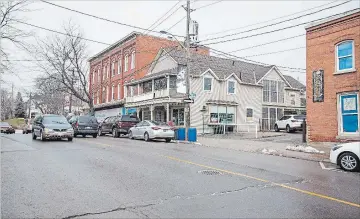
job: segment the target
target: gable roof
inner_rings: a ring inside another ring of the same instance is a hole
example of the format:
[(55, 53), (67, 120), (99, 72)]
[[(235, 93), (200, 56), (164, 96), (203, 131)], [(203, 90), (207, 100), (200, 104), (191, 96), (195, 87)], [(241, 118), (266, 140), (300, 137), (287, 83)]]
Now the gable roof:
[(302, 83), (291, 76), (287, 75), (283, 75), (287, 81), (288, 81), (292, 88), (298, 89), (301, 90), (301, 89), (305, 90), (306, 88), (306, 86), (302, 84)]
[[(191, 53), (190, 71), (193, 76), (199, 76), (210, 68), (219, 79), (224, 79), (233, 74), (240, 78), (241, 81), (247, 83), (254, 84), (274, 66), (270, 65), (267, 66), (236, 60), (227, 59), (214, 56), (204, 55), (196, 53)], [(180, 65), (186, 65), (186, 52), (183, 50), (168, 48), (163, 49)]]

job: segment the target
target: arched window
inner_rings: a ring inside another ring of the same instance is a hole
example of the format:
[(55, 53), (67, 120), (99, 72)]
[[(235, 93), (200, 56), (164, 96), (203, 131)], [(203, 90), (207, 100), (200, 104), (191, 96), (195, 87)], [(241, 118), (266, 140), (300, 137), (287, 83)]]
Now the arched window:
[(128, 70), (129, 59), (129, 55), (127, 53), (125, 56), (124, 63), (125, 61), (124, 66), (124, 72), (127, 72)]
[(134, 69), (135, 67), (135, 52), (134, 50), (131, 54), (131, 69)]

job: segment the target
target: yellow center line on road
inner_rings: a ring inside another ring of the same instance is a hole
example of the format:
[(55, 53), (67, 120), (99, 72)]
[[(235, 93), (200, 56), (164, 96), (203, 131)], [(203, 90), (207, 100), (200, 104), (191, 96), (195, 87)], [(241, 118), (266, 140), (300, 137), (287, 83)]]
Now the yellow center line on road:
[(360, 208), (360, 204), (358, 204), (346, 201), (328, 196), (305, 190), (300, 189), (282, 184), (278, 183), (272, 182), (271, 181), (255, 177), (244, 174), (239, 173), (227, 170), (214, 167), (201, 164), (192, 162), (192, 161), (185, 160), (170, 156), (161, 156), (168, 159), (197, 166), (206, 168), (208, 169), (215, 170), (233, 175), (240, 176), (247, 178), (252, 179), (263, 182), (271, 183), (280, 187), (295, 191), (306, 194), (312, 196), (318, 197), (320, 198), (329, 200), (359, 208)]

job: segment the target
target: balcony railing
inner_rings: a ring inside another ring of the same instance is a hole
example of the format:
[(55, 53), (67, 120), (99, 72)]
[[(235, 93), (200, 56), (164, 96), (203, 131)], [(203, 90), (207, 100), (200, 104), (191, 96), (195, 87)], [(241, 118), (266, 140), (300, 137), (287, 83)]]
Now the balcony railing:
[(163, 89), (165, 90), (154, 90), (156, 91), (141, 94), (132, 96), (127, 96), (126, 98), (126, 102), (136, 102), (148, 100), (156, 98), (168, 97), (169, 95), (169, 90), (167, 89)]

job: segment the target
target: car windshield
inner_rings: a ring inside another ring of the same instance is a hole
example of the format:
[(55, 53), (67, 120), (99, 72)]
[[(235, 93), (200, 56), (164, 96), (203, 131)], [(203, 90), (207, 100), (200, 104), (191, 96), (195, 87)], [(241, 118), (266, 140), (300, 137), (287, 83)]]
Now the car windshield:
[(306, 116), (294, 116), (294, 119), (301, 120), (306, 119)]
[(10, 126), (9, 123), (5, 122), (0, 122), (0, 126), (5, 127), (9, 127)]
[(153, 121), (149, 121), (153, 124), (159, 126), (168, 126), (165, 122)]
[(44, 116), (43, 123), (46, 124), (64, 124), (68, 123), (68, 122), (64, 116), (46, 116), (45, 118)]
[(128, 122), (138, 122), (139, 120), (137, 117), (128, 115), (123, 115), (121, 119), (121, 121)]
[(79, 123), (97, 123), (97, 119), (93, 116), (80, 116), (79, 119)]

